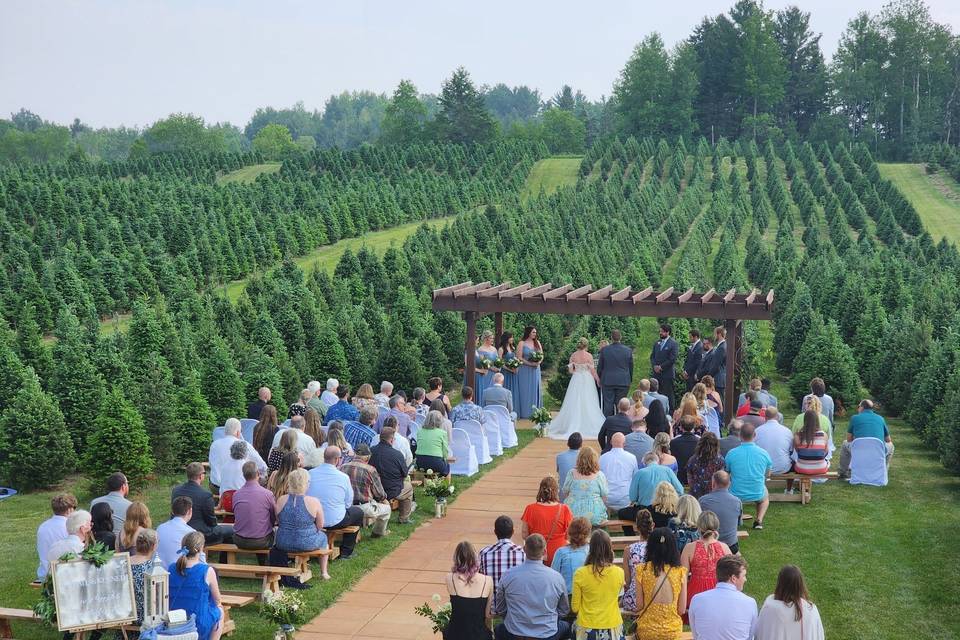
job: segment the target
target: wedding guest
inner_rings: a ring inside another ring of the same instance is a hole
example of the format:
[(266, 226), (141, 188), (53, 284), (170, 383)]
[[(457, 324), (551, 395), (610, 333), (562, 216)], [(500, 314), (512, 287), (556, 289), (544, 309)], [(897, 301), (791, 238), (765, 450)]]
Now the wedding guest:
[[(511, 569), (524, 562), (525, 556), (522, 548), (513, 543), (511, 539), (514, 533), (514, 525), (512, 519), (505, 515), (499, 515), (494, 522), (494, 532), (498, 542), (482, 548), (478, 555), (480, 566), (480, 572), (492, 578), (494, 589), (498, 587), (501, 577)], [(543, 547), (545, 553), (545, 541)]]
[(646, 397), (652, 405), (652, 401), (659, 401), (663, 407), (665, 412), (669, 413), (670, 409), (670, 402), (666, 395), (661, 394), (659, 391), (659, 382), (656, 378), (652, 378), (647, 381), (648, 390), (645, 388)]
[(50, 549), (53, 544), (68, 537), (66, 526), (67, 519), (76, 509), (78, 503), (75, 497), (70, 494), (61, 493), (51, 498), (51, 508), (53, 515), (38, 526), (36, 537), (36, 546), (39, 562), (36, 574), (36, 581), (41, 582), (45, 579), (49, 569), (47, 557)]
[[(241, 424), (237, 418), (230, 418), (225, 421), (224, 428), (224, 436), (213, 441), (209, 447), (208, 456), (210, 467), (210, 474), (209, 478), (211, 490), (220, 493), (221, 475), (227, 466), (232, 466), (231, 459), (231, 448), (238, 442), (245, 442), (241, 437)], [(266, 471), (267, 464), (252, 446), (245, 450), (245, 459), (253, 460), (261, 470)]]
[(411, 427), (413, 421), (406, 411), (406, 403), (403, 397), (399, 395), (394, 395), (388, 401), (388, 408), (387, 415), (381, 428), (386, 425), (388, 420), (393, 419), (395, 423), (394, 427), (399, 435), (405, 439), (411, 436)]
[(621, 398), (617, 404), (615, 413), (605, 418), (599, 430), (597, 439), (602, 452), (604, 453), (610, 450), (610, 441), (614, 434), (619, 433), (625, 435), (631, 433), (632, 423), (627, 413), (630, 409), (631, 403), (628, 398)]
[(121, 553), (134, 551), (136, 540), (136, 536), (140, 530), (153, 528), (149, 510), (146, 504), (142, 502), (133, 502), (127, 512), (126, 519), (120, 532), (116, 537), (115, 541), (116, 545), (116, 550)]
[(356, 458), (350, 462), (342, 465), (339, 469), (349, 477), (354, 496), (353, 504), (363, 510), (365, 524), (373, 523), (373, 537), (378, 538), (388, 534), (387, 526), (391, 515), (391, 507), (377, 469), (369, 464), (371, 451), (369, 445), (362, 444), (358, 447)]
[[(431, 404), (438, 399), (444, 404), (446, 410), (445, 415), (449, 413), (452, 409), (449, 399), (443, 392), (443, 380), (439, 377), (433, 377), (428, 380), (428, 387), (429, 389), (425, 397)], [(430, 410), (433, 410), (432, 405)]]
[[(287, 494), (279, 498), (276, 503), (277, 523), (275, 546), (276, 550), (284, 554), (302, 551), (310, 551), (328, 548), (328, 540), (324, 528), (324, 511), (321, 501), (317, 498), (307, 494), (311, 481), (311, 473), (303, 469), (297, 469), (289, 475), (287, 482)], [(324, 555), (319, 558), (322, 579), (326, 580), (330, 579), (328, 571), (328, 556)], [(352, 546), (347, 552), (348, 558), (352, 550)], [(281, 561), (282, 566), (286, 566), (286, 562)], [(274, 565), (273, 556), (270, 563)]]
[(342, 423), (338, 421), (334, 421), (327, 426), (327, 437), (326, 441), (319, 449), (319, 456), (311, 466), (312, 468), (323, 462), (322, 452), (329, 446), (337, 446), (341, 451), (341, 459), (340, 466), (352, 460), (355, 456), (355, 451), (346, 440)]
[(231, 445), (229, 458), (222, 465), (220, 471), (220, 497), (218, 507), (222, 510), (232, 513), (232, 500), (234, 492), (245, 484), (243, 476), (242, 467), (248, 459), (248, 450), (249, 446), (244, 440), (237, 440)]
[(804, 422), (804, 412), (811, 410), (817, 413), (819, 428), (824, 432), (827, 446), (827, 454), (826, 459), (828, 463), (831, 459), (835, 447), (833, 442), (832, 427), (829, 418), (823, 414), (820, 398), (812, 394), (804, 397), (802, 404), (802, 413), (797, 415), (792, 425), (792, 431), (796, 433), (802, 429)]
[(678, 492), (670, 482), (660, 482), (656, 487), (653, 499), (651, 503), (647, 508), (649, 509), (657, 527), (667, 527), (670, 519), (677, 515), (677, 508), (679, 500), (679, 496)]
[(415, 387), (412, 393), (412, 403), (415, 413), (415, 421), (420, 425), (425, 418), (430, 409), (429, 403), (426, 400), (426, 391), (421, 387)]
[(547, 547), (544, 563), (548, 565), (552, 563), (554, 553), (564, 544), (566, 532), (573, 517), (569, 507), (559, 501), (559, 487), (556, 479), (548, 475), (541, 480), (535, 502), (527, 505), (521, 518), (522, 524), (521, 530), (523, 539), (534, 533), (542, 535), (546, 541)]
[(755, 632), (756, 640), (824, 640), (825, 634), (819, 612), (815, 604), (810, 601), (803, 575), (798, 567), (786, 564), (780, 571), (774, 593), (767, 597), (758, 615)]
[(289, 406), (288, 410), (287, 419), (291, 419), (295, 416), (301, 416), (305, 415), (307, 409), (307, 405), (312, 395), (309, 389), (302, 389), (296, 401)]
[(289, 433), (293, 434), (296, 449), (300, 452), (303, 459), (308, 459), (316, 449), (316, 445), (313, 438), (308, 435), (304, 432), (305, 422), (304, 416), (298, 416), (291, 417), (289, 428), (279, 431), (275, 434), (273, 443), (274, 447), (280, 444), (280, 440)]
[(682, 551), (687, 544), (701, 537), (698, 525), (698, 521), (701, 514), (701, 508), (697, 499), (691, 495), (685, 494), (679, 497), (677, 504), (677, 515), (669, 520), (668, 527), (675, 535), (678, 547), (678, 553)]
[(504, 573), (495, 588), (494, 614), (503, 617), (503, 622), (496, 627), (496, 640), (525, 640), (533, 638), (549, 640), (565, 640), (570, 632), (570, 625), (563, 618), (570, 610), (563, 577), (542, 563), (547, 543), (541, 535), (534, 534), (527, 537), (522, 550), (518, 548), (520, 561), (516, 567)]
[(741, 431), (741, 445), (730, 451), (725, 458), (725, 465), (731, 479), (731, 493), (744, 502), (754, 502), (757, 508), (756, 515), (753, 525), (753, 529), (762, 529), (764, 516), (769, 506), (769, 494), (765, 483), (772, 467), (771, 456), (754, 442), (755, 430), (752, 424), (745, 423)]
[(646, 562), (646, 549), (650, 534), (655, 528), (652, 516), (649, 510), (644, 508), (637, 511), (636, 520), (636, 531), (640, 540), (632, 544), (624, 551), (625, 581), (624, 593), (621, 604), (624, 610), (631, 611), (636, 611), (636, 578), (637, 569)]
[(716, 572), (716, 566), (721, 557), (732, 554), (730, 548), (724, 543), (719, 540), (719, 520), (716, 514), (710, 511), (702, 511), (697, 521), (697, 527), (700, 535), (699, 539), (691, 541), (684, 546), (680, 557), (682, 566), (689, 572), (689, 580), (687, 588), (687, 605), (688, 609), (693, 597), (699, 593), (712, 589), (717, 585)]
[(480, 406), (484, 406), (484, 393), (493, 383), (493, 376), (501, 370), (492, 364), (488, 367), (480, 366), (484, 359), (492, 363), (498, 358), (498, 353), (497, 348), (494, 343), (494, 333), (486, 329), (482, 334), (480, 340), (480, 344), (476, 351), (475, 357), (477, 365), (474, 385), (475, 399), (476, 404)]
[(248, 405), (247, 412), (247, 419), (259, 420), (262, 411), (269, 403), (272, 397), (271, 391), (268, 387), (264, 386), (259, 388), (258, 393), (258, 400)]
[(267, 459), (267, 469), (273, 472), (280, 468), (282, 462), (288, 454), (292, 453), (296, 454), (298, 461), (298, 467), (302, 462), (302, 455), (297, 447), (298, 435), (294, 430), (288, 428), (278, 432), (279, 438), (277, 445), (270, 449)]
[(315, 447), (319, 446), (325, 441), (321, 423), (321, 418), (319, 413), (309, 406), (304, 416), (304, 433), (313, 440)]
[(192, 515), (187, 524), (195, 530), (203, 534), (208, 544), (227, 543), (232, 542), (233, 529), (231, 525), (222, 525), (218, 523), (215, 513), (215, 507), (212, 494), (201, 486), (206, 474), (201, 463), (197, 462), (190, 462), (186, 468), (187, 481), (183, 484), (173, 488), (171, 498), (173, 502), (180, 496), (191, 498), (192, 504)]
[(91, 514), (85, 510), (74, 510), (66, 519), (65, 528), (67, 536), (53, 542), (47, 550), (44, 559), (48, 565), (59, 560), (59, 558), (68, 553), (78, 554), (82, 553), (91, 540), (92, 520)]
[(820, 412), (828, 418), (832, 429), (834, 422), (835, 403), (832, 397), (826, 393), (826, 386), (824, 380), (819, 377), (814, 377), (810, 383), (810, 387), (811, 395), (819, 399), (821, 406)]
[(328, 378), (326, 382), (325, 389), (321, 395), (320, 399), (328, 408), (331, 407), (338, 402), (337, 390), (339, 385), (339, 380), (332, 378)]
[(373, 398), (376, 402), (379, 408), (385, 409), (389, 408), (388, 404), (390, 399), (394, 393), (394, 384), (385, 380), (381, 382), (379, 393), (375, 394)]
[(568, 527), (566, 533), (567, 544), (556, 550), (551, 561), (551, 568), (560, 573), (564, 579), (568, 596), (572, 593), (573, 576), (575, 571), (584, 564), (588, 550), (588, 543), (592, 528), (590, 522), (585, 518), (573, 518)]
[(96, 503), (91, 509), (92, 523), (92, 534), (95, 541), (101, 543), (108, 549), (116, 549), (116, 536), (113, 530), (113, 518), (112, 509), (108, 503), (104, 502)]
[(626, 507), (630, 504), (629, 495), (629, 488), (634, 474), (637, 470), (639, 464), (635, 456), (624, 449), (625, 439), (623, 433), (617, 433), (612, 436), (610, 450), (600, 456), (600, 468), (607, 481), (608, 487), (607, 505), (610, 510), (618, 510)]
[[(500, 369), (504, 379), (503, 386), (512, 394), (512, 405), (517, 407), (519, 403), (517, 381), (517, 369), (505, 366)], [(516, 348), (514, 342), (514, 335), (510, 332), (505, 332), (501, 335), (499, 343), (498, 354), (505, 362), (516, 357)]]
[(810, 475), (818, 475), (826, 473), (829, 469), (829, 451), (828, 438), (822, 427), (821, 418), (826, 418), (812, 409), (809, 409), (799, 416), (803, 418), (802, 428), (794, 436), (793, 446), (795, 454), (794, 470), (798, 473)]
[(276, 498), (270, 490), (260, 485), (260, 475), (255, 463), (247, 460), (241, 469), (246, 483), (233, 495), (234, 531), (234, 544), (241, 549), (257, 550), (270, 548), (274, 541), (274, 530), (277, 520)]
[(272, 492), (276, 499), (286, 494), (287, 480), (292, 472), (302, 467), (301, 458), (298, 451), (292, 451), (285, 453), (278, 468), (272, 472), (265, 487)]
[(624, 449), (635, 456), (638, 468), (642, 465), (642, 461), (646, 454), (652, 450), (654, 443), (654, 439), (646, 433), (646, 422), (641, 420), (632, 424), (631, 433), (626, 435)]
[(673, 415), (673, 425), (680, 425), (685, 417), (694, 421), (694, 427), (693, 431), (698, 434), (704, 432), (705, 423), (700, 413), (700, 408), (698, 404), (696, 396), (691, 392), (684, 394), (678, 408)]
[(663, 407), (662, 403), (657, 402), (648, 406), (649, 411), (645, 419), (647, 436), (654, 438), (661, 433), (667, 434), (668, 439), (672, 437), (673, 431), (667, 417), (666, 411)]
[(253, 446), (263, 460), (267, 461), (269, 468), (269, 457), (275, 435), (278, 430), (278, 421), (276, 408), (272, 405), (267, 405), (260, 411), (258, 423), (255, 425), (253, 433)]
[[(363, 512), (353, 504), (353, 491), (349, 478), (336, 467), (342, 453), (338, 447), (328, 446), (324, 451), (324, 463), (309, 471), (309, 480), (308, 495), (318, 498), (325, 516), (325, 527), (328, 532), (341, 528), (361, 525), (363, 521)], [(357, 540), (357, 533), (344, 533), (340, 547), (340, 559), (352, 557)]]
[(365, 406), (360, 412), (359, 419), (355, 422), (349, 421), (344, 423), (344, 436), (349, 444), (355, 449), (359, 444), (363, 443), (370, 445), (377, 433), (373, 428), (379, 414), (379, 409), (374, 406)]
[(356, 409), (362, 413), (363, 409), (367, 407), (371, 407), (379, 413), (379, 404), (374, 396), (372, 385), (365, 383), (359, 386), (352, 399), (351, 402)]
[(328, 424), (334, 420), (343, 421), (356, 421), (359, 417), (359, 410), (349, 402), (350, 394), (350, 389), (348, 385), (344, 384), (339, 384), (336, 389), (336, 393), (337, 401), (327, 410), (326, 419)]
[(661, 431), (654, 439), (653, 452), (657, 454), (659, 464), (670, 468), (675, 474), (679, 472), (679, 464), (676, 457), (672, 455), (670, 447), (671, 443), (670, 437)]
[(308, 383), (307, 388), (312, 394), (310, 399), (307, 404), (308, 409), (312, 409), (316, 411), (322, 423), (328, 408), (327, 404), (322, 401), (321, 398), (322, 385), (319, 381), (313, 380)]
[(399, 521), (402, 525), (411, 522), (411, 514), (417, 505), (413, 500), (414, 494), (408, 471), (410, 467), (400, 452), (393, 445), (393, 441), (398, 435), (391, 432), (392, 427), (387, 426), (381, 434), (381, 441), (371, 449), (371, 456), (369, 464), (376, 469), (380, 477), (384, 491), (388, 500), (398, 500)]
[(486, 419), (485, 415), (481, 407), (474, 402), (474, 389), (468, 386), (463, 386), (461, 390), (461, 402), (450, 412), (449, 417), (454, 425), (461, 420), (473, 420), (481, 424), (485, 423)]
[(672, 439), (670, 443), (670, 452), (674, 456), (678, 466), (677, 475), (682, 484), (687, 484), (687, 463), (691, 459), (700, 440), (698, 436), (694, 434), (695, 421), (690, 415), (684, 415), (679, 422), (681, 431), (680, 435)]
[(513, 395), (511, 391), (504, 387), (504, 374), (501, 370), (493, 375), (491, 386), (485, 392), (483, 399), (483, 407), (498, 405), (504, 407), (511, 415), (514, 411)]
[(697, 594), (691, 601), (689, 612), (690, 627), (694, 638), (725, 638), (749, 640), (753, 638), (758, 614), (756, 601), (742, 592), (743, 586), (746, 581), (747, 567), (746, 561), (740, 555), (727, 555), (718, 560), (716, 571), (717, 585), (713, 589)]
[(632, 403), (629, 410), (626, 413), (627, 417), (630, 418), (631, 422), (635, 425), (645, 420), (645, 419), (650, 410), (644, 405), (645, 394), (643, 390), (638, 388), (636, 389), (631, 397)]
[(390, 415), (384, 422), (381, 432), (372, 439), (369, 446), (372, 448), (377, 446), (384, 438), (383, 434), (387, 429), (391, 429), (391, 441), (392, 447), (402, 455), (403, 462), (407, 469), (411, 468), (414, 463), (414, 457), (409, 439), (400, 433), (396, 416)]
[(429, 411), (436, 411), (440, 413), (442, 418), (442, 428), (446, 431), (448, 442), (452, 442), (452, 421), (448, 418), (449, 410), (443, 400), (438, 398), (431, 403), (429, 407)]
[(171, 510), (171, 518), (157, 527), (158, 544), (157, 553), (163, 566), (167, 567), (177, 561), (178, 553), (182, 546), (182, 540), (184, 536), (195, 531), (187, 523), (192, 520), (193, 515), (192, 500), (185, 495), (172, 499)]
[(443, 418), (440, 412), (431, 410), (426, 420), (418, 432), (416, 459), (416, 468), (423, 470), (431, 469), (442, 477), (448, 475), (451, 469), (447, 460), (450, 454), (447, 432), (443, 427)]
[(735, 554), (739, 552), (737, 531), (742, 517), (742, 501), (729, 491), (730, 483), (730, 476), (726, 471), (721, 470), (714, 473), (711, 484), (711, 492), (703, 496), (699, 500), (702, 510), (715, 513), (719, 521), (719, 530), (718, 539), (729, 547), (731, 552)]
[(692, 455), (687, 462), (686, 468), (687, 474), (687, 483), (690, 488), (689, 493), (697, 499), (709, 492), (713, 475), (716, 471), (724, 469), (724, 460), (720, 453), (720, 442), (715, 434), (711, 432), (707, 432), (700, 438)]
[(614, 557), (612, 543), (609, 535), (602, 529), (593, 532), (590, 539), (588, 554), (584, 565), (575, 572), (571, 600), (571, 611), (577, 615), (574, 628), (577, 636), (590, 640), (623, 640), (623, 622), (620, 612), (618, 599), (625, 582), (623, 569), (613, 563)]
[(194, 616), (199, 640), (219, 640), (222, 630), (223, 610), (221, 604), (221, 596), (217, 576), (213, 569), (201, 560), (201, 555), (204, 545), (204, 535), (198, 532), (192, 532), (183, 537), (180, 557), (168, 567), (169, 577), (169, 606), (171, 610), (178, 609), (184, 610), (188, 616)]
[(556, 466), (558, 473), (558, 483), (562, 485), (568, 474), (575, 466), (576, 460), (583, 443), (582, 437), (579, 432), (575, 432), (568, 436), (567, 443), (567, 450), (561, 453), (556, 455)]
[(490, 601), (493, 594), (493, 582), (490, 577), (479, 573), (479, 562), (473, 546), (468, 541), (462, 541), (455, 548), (451, 572), (444, 577), (451, 605), (451, 612), (448, 626), (442, 630), (443, 640), (491, 640), (493, 636), (490, 629)]
[[(755, 441), (757, 445), (768, 453), (772, 461), (771, 473), (780, 474), (789, 472), (793, 465), (793, 450), (794, 436), (791, 430), (779, 422), (779, 411), (773, 407), (768, 407), (766, 411), (766, 421), (755, 429)], [(792, 493), (792, 487), (788, 487)]]
[(722, 421), (723, 417), (723, 401), (722, 396), (718, 391), (713, 376), (709, 375), (705, 375), (700, 381), (706, 387), (707, 393), (707, 403), (714, 408), (718, 414), (718, 418)]
[(138, 532), (129, 562), (133, 581), (137, 617), (136, 624), (141, 625), (143, 621), (144, 611), (144, 599), (145, 575), (150, 572), (153, 566), (158, 544), (157, 532), (149, 528), (145, 528)]
[(518, 399), (516, 404), (518, 417), (522, 419), (528, 419), (534, 409), (542, 406), (541, 375), (541, 362), (531, 359), (537, 354), (543, 355), (543, 348), (538, 338), (538, 333), (536, 328), (532, 326), (526, 326), (518, 348), (519, 357), (522, 363), (517, 373)]
[[(642, 462), (644, 466), (635, 473), (631, 482), (629, 493), (631, 505), (618, 511), (618, 519), (633, 521), (637, 516), (638, 511), (645, 508), (653, 502), (657, 487), (664, 482), (669, 483), (678, 494), (683, 492), (683, 486), (671, 469), (658, 463), (657, 453), (651, 451), (646, 454)], [(624, 534), (629, 536), (634, 535), (632, 527), (624, 525)]]
[(585, 447), (579, 451), (575, 467), (566, 477), (561, 494), (564, 502), (570, 509), (574, 517), (585, 517), (589, 519), (592, 525), (598, 525), (607, 518), (606, 498), (608, 493), (607, 481), (599, 466), (599, 459), (595, 448)]
[(91, 508), (96, 504), (102, 502), (108, 503), (112, 507), (114, 522), (114, 527), (116, 531), (122, 528), (126, 516), (126, 512), (132, 502), (127, 497), (129, 490), (129, 485), (126, 476), (122, 473), (117, 472), (110, 475), (107, 479), (106, 484), (108, 491), (106, 495), (94, 499), (91, 503)]
[[(681, 637), (683, 622), (682, 617), (686, 611), (687, 595), (687, 571), (681, 564), (675, 538), (669, 529), (661, 527), (653, 530), (647, 543), (647, 561), (637, 569), (637, 608), (638, 612), (636, 632), (638, 638), (659, 638), (677, 640)], [(717, 636), (702, 636), (706, 640)]]
[(740, 435), (743, 423), (740, 419), (733, 419), (728, 426), (728, 435), (724, 437), (720, 440), (720, 455), (725, 458), (727, 453), (741, 444)]

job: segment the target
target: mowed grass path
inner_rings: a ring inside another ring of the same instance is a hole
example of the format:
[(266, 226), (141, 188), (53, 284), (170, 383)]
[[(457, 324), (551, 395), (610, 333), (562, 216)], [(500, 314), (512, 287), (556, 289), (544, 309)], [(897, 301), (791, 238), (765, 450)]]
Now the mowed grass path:
[(527, 184), (522, 194), (525, 199), (539, 194), (541, 189), (549, 194), (563, 186), (572, 185), (576, 183), (582, 156), (558, 156), (540, 160), (534, 164), (528, 177)]
[(279, 171), (281, 167), (281, 162), (270, 162), (254, 165), (250, 165), (224, 175), (217, 179), (217, 184), (227, 184), (235, 182), (248, 183), (253, 182), (259, 175), (275, 173)]
[[(892, 181), (904, 194), (917, 210), (926, 229), (937, 242), (942, 238), (955, 243), (960, 243), (960, 191), (956, 191), (956, 183), (950, 178), (940, 173), (935, 176), (927, 176), (923, 164), (878, 164), (881, 176)], [(948, 197), (945, 192), (956, 192), (955, 198)]]

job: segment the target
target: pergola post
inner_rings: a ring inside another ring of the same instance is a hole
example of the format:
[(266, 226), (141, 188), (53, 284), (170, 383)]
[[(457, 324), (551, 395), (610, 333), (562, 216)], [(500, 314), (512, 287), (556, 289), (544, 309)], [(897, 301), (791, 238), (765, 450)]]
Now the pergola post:
[(738, 330), (739, 320), (727, 319), (724, 324), (727, 342), (726, 357), (726, 373), (724, 401), (725, 415), (730, 416), (736, 416), (736, 400), (738, 396), (736, 387), (737, 377), (737, 353), (739, 349), (740, 338)]
[(503, 332), (503, 315), (500, 311), (494, 314), (495, 332), (495, 346), (499, 346), (499, 342)]
[(466, 323), (465, 354), (465, 363), (463, 385), (473, 388), (475, 381), (476, 359), (476, 330), (477, 312), (467, 311), (463, 313)]

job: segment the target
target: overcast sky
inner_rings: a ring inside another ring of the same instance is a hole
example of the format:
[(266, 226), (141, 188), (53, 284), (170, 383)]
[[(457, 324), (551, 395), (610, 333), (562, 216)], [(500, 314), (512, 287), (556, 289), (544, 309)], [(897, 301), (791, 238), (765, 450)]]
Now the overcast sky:
[[(144, 125), (175, 111), (194, 112), (209, 121), (229, 121), (242, 127), (259, 105), (289, 106), (301, 99), (308, 109), (321, 108), (327, 96), (347, 90), (392, 91), (401, 78), (411, 78), (422, 92), (438, 92), (442, 81), (460, 64), (468, 68), (477, 84), (527, 84), (548, 97), (566, 82), (594, 99), (610, 94), (613, 82), (636, 43), (651, 31), (659, 31), (669, 46), (687, 37), (703, 16), (727, 11), (734, 1), (566, 1), (535, 2), (491, 0), (471, 3), (456, 1), (348, 2), (265, 0), (0, 0), (0, 118), (24, 106), (49, 120), (67, 123), (76, 117), (93, 126)], [(860, 9), (876, 13), (884, 3), (880, 0), (805, 0), (797, 2), (767, 0), (769, 10), (795, 4), (812, 13), (812, 28), (823, 34), (822, 47), (829, 57), (847, 23)], [(960, 32), (960, 0), (928, 0), (933, 18)]]

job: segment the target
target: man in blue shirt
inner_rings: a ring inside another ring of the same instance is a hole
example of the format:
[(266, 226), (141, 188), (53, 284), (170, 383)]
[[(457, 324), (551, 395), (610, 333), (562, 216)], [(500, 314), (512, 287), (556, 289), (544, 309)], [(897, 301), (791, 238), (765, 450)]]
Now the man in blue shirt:
[[(629, 490), (630, 505), (617, 511), (618, 518), (627, 521), (634, 522), (638, 511), (648, 507), (653, 501), (656, 488), (661, 482), (667, 482), (673, 486), (681, 496), (684, 492), (684, 488), (671, 468), (660, 464), (658, 455), (651, 451), (644, 456), (642, 462), (643, 466), (634, 473)], [(623, 525), (624, 535), (629, 536), (636, 535), (633, 526)]]
[(348, 385), (340, 383), (337, 388), (336, 393), (338, 400), (327, 412), (325, 418), (327, 424), (335, 420), (343, 422), (350, 421), (357, 421), (359, 418), (359, 410), (349, 402), (349, 395), (350, 389)]
[(753, 528), (762, 530), (764, 516), (769, 504), (769, 497), (765, 482), (772, 468), (772, 460), (767, 452), (754, 442), (756, 427), (748, 422), (741, 427), (741, 444), (726, 454), (725, 461), (726, 470), (731, 474), (731, 493), (744, 502), (751, 502), (757, 504), (757, 513)]
[(450, 413), (449, 418), (455, 427), (458, 421), (465, 420), (473, 420), (483, 425), (486, 419), (482, 408), (477, 405), (473, 402), (474, 390), (468, 386), (463, 386), (461, 390), (461, 403), (454, 407)]
[(575, 466), (577, 457), (582, 446), (582, 435), (578, 432), (574, 432), (568, 438), (567, 442), (568, 450), (556, 455), (556, 465), (559, 477), (559, 484), (562, 488), (567, 475)]
[(355, 449), (361, 444), (371, 445), (374, 438), (377, 434), (373, 427), (378, 415), (378, 411), (375, 407), (365, 406), (363, 410), (360, 412), (359, 421), (348, 421), (344, 423), (344, 436), (348, 443)]
[(525, 561), (506, 572), (497, 584), (494, 601), (494, 614), (503, 617), (503, 622), (495, 627), (496, 640), (513, 640), (523, 638), (533, 638), (547, 640), (557, 640), (568, 637), (570, 629), (569, 623), (560, 619), (568, 613), (569, 607), (564, 579), (559, 572), (555, 571), (543, 563), (547, 541), (539, 534), (533, 534), (527, 537), (524, 545)]
[(838, 474), (840, 478), (849, 478), (851, 457), (850, 444), (854, 439), (867, 437), (879, 439), (884, 442), (886, 449), (886, 463), (888, 467), (894, 451), (894, 447), (885, 419), (874, 411), (874, 403), (868, 399), (863, 399), (858, 406), (858, 413), (850, 419), (846, 440), (841, 447), (840, 464)]
[[(336, 466), (341, 457), (340, 447), (330, 445), (324, 451), (324, 462), (310, 471), (310, 484), (306, 494), (318, 498), (323, 508), (325, 529), (328, 533), (333, 530), (351, 526), (360, 526), (363, 522), (363, 511), (358, 507), (353, 505), (354, 495), (349, 476), (339, 470)], [(352, 556), (356, 543), (357, 533), (344, 534), (340, 549), (340, 560), (348, 559)]]

